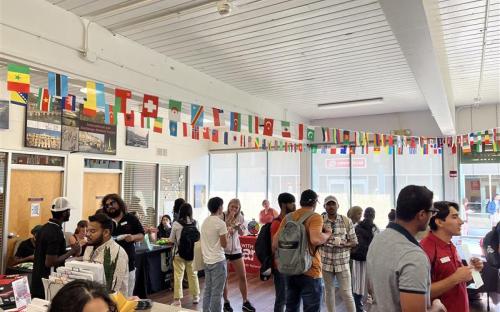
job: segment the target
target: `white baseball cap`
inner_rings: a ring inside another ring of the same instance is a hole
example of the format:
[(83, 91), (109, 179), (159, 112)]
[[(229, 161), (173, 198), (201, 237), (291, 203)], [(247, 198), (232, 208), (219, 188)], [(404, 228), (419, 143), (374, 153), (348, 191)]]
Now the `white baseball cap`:
[(55, 199), (54, 200), (52, 204), (51, 211), (56, 212), (60, 212), (72, 209), (74, 209), (73, 205), (69, 202), (67, 198), (63, 197), (59, 197)]
[(324, 204), (327, 204), (328, 202), (332, 202), (332, 201), (336, 203), (338, 206), (338, 201), (336, 197), (331, 195), (330, 195), (326, 197), (324, 201)]

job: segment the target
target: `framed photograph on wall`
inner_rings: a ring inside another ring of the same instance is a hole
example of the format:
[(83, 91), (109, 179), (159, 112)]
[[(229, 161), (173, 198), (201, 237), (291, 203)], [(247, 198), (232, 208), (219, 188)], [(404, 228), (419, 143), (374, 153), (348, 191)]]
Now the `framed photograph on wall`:
[(201, 208), (206, 206), (206, 185), (194, 185), (194, 207), (192, 208)]
[(130, 127), (126, 127), (126, 145), (129, 146), (137, 147), (142, 148), (148, 148), (149, 138), (149, 133), (148, 129), (136, 128)]
[(9, 101), (6, 101), (0, 100), (0, 129), (9, 129)]

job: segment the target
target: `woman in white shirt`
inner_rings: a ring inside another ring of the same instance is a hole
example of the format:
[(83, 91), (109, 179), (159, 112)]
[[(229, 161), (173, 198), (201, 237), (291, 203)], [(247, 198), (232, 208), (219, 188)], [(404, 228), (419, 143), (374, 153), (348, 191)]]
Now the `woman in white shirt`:
[[(200, 291), (197, 271), (193, 271), (193, 259), (185, 259), (179, 254), (180, 244), (182, 243), (186, 243), (186, 241), (181, 242), (181, 235), (188, 235), (183, 231), (184, 227), (194, 227), (198, 233), (198, 241), (199, 239), (199, 232), (196, 228), (196, 222), (192, 216), (192, 205), (185, 203), (180, 207), (178, 220), (173, 223), (169, 240), (175, 244), (173, 264), (174, 270), (174, 301), (172, 305), (181, 306), (181, 300), (183, 296), (182, 282), (185, 270), (188, 278), (189, 289), (193, 299), (193, 304), (198, 304)], [(190, 249), (194, 248), (194, 245), (189, 245)], [(191, 254), (195, 252), (192, 249)]]

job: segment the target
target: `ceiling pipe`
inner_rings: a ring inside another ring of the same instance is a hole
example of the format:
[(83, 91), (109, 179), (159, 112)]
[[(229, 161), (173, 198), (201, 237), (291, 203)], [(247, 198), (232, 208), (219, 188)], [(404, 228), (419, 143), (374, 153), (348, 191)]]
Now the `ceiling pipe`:
[(490, 5), (490, 1), (486, 0), (485, 9), (485, 16), (483, 30), (482, 52), (480, 67), (480, 73), (478, 86), (477, 95), (475, 99), (474, 100), (474, 106), (479, 106), (481, 101), (481, 91), (483, 79), (484, 69), (485, 56), (487, 41), (487, 33), (489, 14)]

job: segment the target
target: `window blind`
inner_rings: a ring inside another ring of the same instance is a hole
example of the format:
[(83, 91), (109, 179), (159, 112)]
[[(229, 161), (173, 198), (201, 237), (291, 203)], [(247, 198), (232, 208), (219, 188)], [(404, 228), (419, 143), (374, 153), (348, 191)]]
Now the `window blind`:
[(124, 179), (124, 192), (123, 197), (128, 207), (129, 212), (135, 212), (137, 215), (143, 226), (156, 226), (157, 214), (156, 195), (157, 173), (157, 165), (155, 164), (132, 162), (125, 162)]

